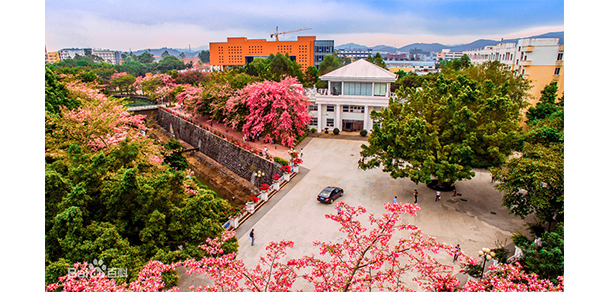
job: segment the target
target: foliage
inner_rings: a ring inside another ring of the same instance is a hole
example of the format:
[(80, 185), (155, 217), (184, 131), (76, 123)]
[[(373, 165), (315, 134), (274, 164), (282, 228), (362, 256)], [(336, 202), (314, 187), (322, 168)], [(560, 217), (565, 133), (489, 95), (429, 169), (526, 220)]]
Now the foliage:
[[(184, 62), (177, 58), (178, 57), (168, 55), (158, 62), (155, 67), (155, 71), (158, 72), (162, 73), (166, 73), (172, 70), (182, 70), (187, 68), (187, 66)], [(166, 50), (164, 53), (167, 52)]]
[(303, 86), (309, 88), (313, 87), (319, 80), (319, 73), (318, 69), (314, 66), (309, 66), (304, 73), (303, 78)]
[(290, 164), (288, 163), (290, 162), (282, 158), (278, 157), (273, 157), (274, 161), (283, 166)]
[[(453, 257), (454, 246), (439, 243), (432, 237), (425, 237), (417, 227), (406, 222), (401, 215), (406, 214), (414, 216), (419, 207), (411, 204), (385, 204), (387, 212), (377, 217), (370, 213), (368, 220), (369, 230), (358, 218), (367, 212), (363, 207), (352, 207), (339, 201), (340, 214), (325, 216), (340, 224), (340, 231), (346, 234), (339, 242), (313, 242), (314, 247), (319, 248), (319, 255), (315, 254), (286, 259), (288, 249), (293, 247), (293, 241), (272, 242), (266, 247), (267, 252), (254, 268), (247, 268), (235, 252), (227, 251), (224, 247), (229, 240), (234, 237), (234, 232), (226, 232), (216, 239), (208, 238), (202, 248), (208, 256), (199, 260), (191, 259), (169, 265), (158, 262), (151, 262), (145, 266), (137, 282), (127, 289), (119, 287), (104, 277), (93, 279), (62, 278), (60, 282), (49, 285), (47, 291), (58, 288), (75, 289), (77, 282), (86, 292), (94, 289), (110, 291), (142, 291), (137, 288), (147, 285), (156, 291), (163, 286), (160, 275), (162, 271), (171, 270), (180, 265), (186, 267), (188, 275), (204, 274), (215, 282), (210, 287), (193, 287), (194, 291), (290, 291), (297, 278), (303, 278), (311, 284), (314, 291), (368, 291), (372, 290), (413, 291), (405, 286), (406, 281), (415, 281), (423, 291), (452, 291), (461, 292), (488, 291), (531, 291), (536, 292), (563, 291), (563, 276), (558, 277), (556, 285), (547, 280), (540, 280), (536, 274), (526, 274), (518, 265), (490, 266), (490, 273), (478, 281), (469, 281), (462, 287), (458, 286), (460, 282), (453, 274), (453, 266), (440, 264), (433, 256), (441, 251)], [(406, 238), (394, 238), (397, 231), (409, 233)], [(466, 257), (467, 265), (475, 265), (475, 259)], [(414, 278), (406, 279), (408, 273), (416, 273)], [(84, 265), (78, 271), (88, 271)]]
[(310, 118), (307, 112), (308, 101), (304, 95), (304, 90), (295, 78), (288, 77), (279, 82), (266, 81), (249, 85), (239, 91), (237, 95), (231, 97), (226, 103), (226, 109), (229, 116), (224, 121), (234, 128), (239, 127), (241, 118), (230, 117), (234, 115), (240, 116), (245, 112), (243, 119), (244, 123), (240, 130), (246, 135), (259, 134), (267, 143), (273, 139), (283, 145), (293, 148), (297, 135), (303, 135)]
[[(58, 115), (46, 115), (45, 152), (45, 278), (47, 283), (56, 282), (74, 262), (92, 262), (96, 259), (104, 262), (108, 267), (126, 269), (128, 278), (117, 278), (115, 284), (136, 280), (137, 273), (150, 259), (171, 262), (193, 257), (201, 257), (204, 253), (196, 247), (205, 238), (218, 236), (223, 229), (220, 224), (228, 220), (229, 202), (216, 197), (213, 192), (199, 188), (196, 182), (186, 176), (184, 172), (162, 165), (160, 147), (139, 130), (146, 130), (142, 115), (129, 115), (119, 100), (108, 98), (99, 92), (95, 85), (87, 84), (75, 80), (62, 87), (48, 83), (46, 90), (56, 95), (67, 89), (67, 98), (78, 101), (80, 106), (76, 108), (59, 107)], [(228, 250), (236, 250), (236, 241), (232, 240), (227, 246)], [(172, 271), (164, 277), (171, 281)]]
[(550, 280), (555, 283), (558, 283), (557, 277), (564, 275), (564, 249), (563, 224), (560, 224), (555, 232), (546, 232), (542, 234), (540, 246), (534, 242), (521, 246), (524, 253), (524, 258), (520, 261), (524, 266), (524, 270), (529, 273), (534, 273), (541, 277), (541, 278)]
[(362, 145), (361, 156), (372, 158), (363, 164), (365, 169), (383, 166), (383, 171), (388, 172), (393, 178), (408, 177), (415, 183), (424, 182), (429, 184), (434, 176), (440, 184), (450, 184), (463, 179), (469, 179), (474, 176), (473, 167), (482, 167), (502, 164), (520, 142), (519, 127), (520, 108), (519, 103), (511, 100), (505, 84), (496, 85), (488, 79), (482, 84), (464, 75), (447, 78), (441, 73), (434, 83), (424, 82), (421, 89), (407, 88), (397, 91), (397, 98), (391, 98), (388, 106), (380, 111), (372, 113), (372, 118), (377, 121), (368, 139), (370, 145)]
[(368, 133), (369, 132), (365, 129), (363, 129), (360, 131), (360, 135), (363, 137), (366, 137)]
[(387, 66), (384, 61), (379, 52), (378, 52), (373, 56), (374, 55), (369, 55), (366, 59), (367, 61), (372, 63), (387, 70), (388, 69)]
[(282, 165), (282, 167), (280, 167), (280, 169), (283, 173), (288, 174), (292, 173), (292, 170), (290, 166), (288, 165)]
[(137, 77), (135, 82), (133, 85), (136, 89), (149, 97), (152, 101), (159, 99), (169, 100), (172, 96), (172, 93), (177, 85), (174, 80), (170, 75), (166, 74), (150, 74), (149, 76), (141, 77), (142, 76)]
[(332, 71), (341, 67), (341, 64), (339, 60), (332, 55), (325, 55), (323, 60), (322, 61), (319, 66), (319, 76), (321, 76)]
[(211, 79), (210, 78), (209, 74), (205, 74), (199, 71), (195, 70), (188, 70), (190, 71), (182, 72), (178, 73), (176, 77), (175, 78), (175, 83), (180, 84), (185, 84), (194, 85), (203, 84), (209, 81)]
[(277, 53), (277, 55), (271, 54), (266, 58), (255, 58), (253, 62), (245, 66), (244, 72), (250, 75), (266, 80), (278, 82), (288, 76), (298, 78), (303, 83), (303, 73), (300, 68), (300, 66), (296, 61), (292, 61), (288, 53), (284, 54)]
[(333, 131), (334, 134), (337, 135), (341, 132), (340, 131), (338, 128), (334, 128)]
[(164, 158), (163, 157), (163, 162), (167, 164), (172, 168), (179, 170), (185, 170), (189, 167), (188, 163), (186, 159), (181, 153), (184, 148), (179, 142), (178, 140), (174, 139), (170, 139), (168, 142), (162, 145)]
[[(406, 73), (401, 77), (399, 73), (399, 79), (395, 82), (391, 84), (391, 92), (395, 92), (402, 87), (403, 89), (406, 88), (415, 88), (422, 87), (424, 81), (428, 81), (430, 83), (434, 83), (439, 74), (433, 74), (419, 75), (413, 72), (408, 72), (410, 73)], [(398, 71), (401, 72), (405, 71)]]
[(492, 172), (495, 180), (501, 182), (495, 187), (503, 192), (502, 204), (508, 208), (509, 212), (523, 218), (535, 213), (541, 222), (552, 222), (563, 216), (564, 194), (564, 157), (563, 144), (554, 144), (548, 147), (538, 144), (534, 145), (526, 143), (522, 156), (508, 161), (504, 169), (493, 168)]
[(545, 87), (542, 91), (542, 96), (539, 103), (534, 107), (529, 108), (525, 116), (529, 119), (526, 122), (530, 127), (526, 137), (527, 141), (534, 144), (542, 144), (548, 147), (551, 143), (563, 143), (564, 139), (564, 115), (563, 96), (559, 101), (555, 101), (556, 98), (557, 86), (554, 82)]
[(210, 52), (205, 50), (203, 50), (199, 52), (198, 56), (199, 60), (203, 63), (209, 63), (210, 61)]
[(130, 92), (132, 91), (132, 85), (135, 83), (136, 79), (133, 75), (129, 74), (126, 72), (121, 72), (119, 73), (114, 73), (110, 78), (110, 86), (121, 93)]
[(69, 92), (62, 83), (60, 83), (55, 74), (49, 67), (45, 67), (45, 113), (51, 115), (60, 113), (60, 107), (64, 107), (67, 109), (73, 109), (78, 107), (80, 103), (77, 99), (69, 98)]

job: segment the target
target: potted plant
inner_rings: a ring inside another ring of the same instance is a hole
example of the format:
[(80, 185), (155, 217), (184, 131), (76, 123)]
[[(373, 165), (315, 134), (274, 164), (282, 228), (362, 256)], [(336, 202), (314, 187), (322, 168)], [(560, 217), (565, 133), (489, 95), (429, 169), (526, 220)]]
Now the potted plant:
[(294, 158), (293, 161), (293, 170), (295, 173), (299, 173), (299, 165), (303, 163), (303, 160), (300, 158)]
[(277, 191), (279, 191), (280, 181), (281, 175), (276, 173), (277, 174), (273, 174), (272, 179), (273, 177), (274, 182), (271, 187)]
[(283, 180), (290, 181), (290, 175), (292, 172), (292, 170), (290, 166), (288, 165), (284, 165), (279, 169), (281, 169), (283, 173), (283, 177), (285, 179)]
[(260, 188), (259, 188), (261, 192), (260, 193), (259, 198), (264, 201), (268, 201), (268, 196), (270, 187), (268, 184), (262, 183), (264, 184), (261, 184)]

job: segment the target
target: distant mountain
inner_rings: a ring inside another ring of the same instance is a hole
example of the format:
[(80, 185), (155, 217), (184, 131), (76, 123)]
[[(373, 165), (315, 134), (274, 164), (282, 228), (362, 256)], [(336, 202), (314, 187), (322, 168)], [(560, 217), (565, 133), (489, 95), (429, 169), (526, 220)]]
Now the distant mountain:
[(184, 52), (186, 58), (195, 57), (197, 57), (199, 53), (202, 50), (195, 50), (191, 49), (190, 53), (188, 49), (180, 49), (170, 48), (162, 47), (164, 48), (152, 49), (144, 49), (132, 52), (136, 55), (139, 55), (145, 52), (149, 52), (155, 56), (161, 56), (161, 54), (165, 51), (166, 51), (172, 56), (179, 57), (180, 53)]
[[(419, 49), (423, 51), (436, 52), (440, 52), (444, 49), (450, 49), (457, 52), (484, 48), (486, 46), (494, 46), (501, 42), (508, 43), (517, 43), (520, 38), (514, 39), (494, 40), (480, 39), (467, 44), (451, 45), (446, 45), (438, 43), (416, 43), (407, 45), (399, 48), (383, 45), (379, 45), (372, 47), (351, 43), (335, 46), (335, 49), (371, 49), (375, 52), (382, 52), (391, 53), (402, 52), (407, 53), (412, 49)], [(560, 32), (552, 32), (540, 35), (532, 36), (522, 38), (559, 38), (559, 44), (564, 45), (564, 31)]]

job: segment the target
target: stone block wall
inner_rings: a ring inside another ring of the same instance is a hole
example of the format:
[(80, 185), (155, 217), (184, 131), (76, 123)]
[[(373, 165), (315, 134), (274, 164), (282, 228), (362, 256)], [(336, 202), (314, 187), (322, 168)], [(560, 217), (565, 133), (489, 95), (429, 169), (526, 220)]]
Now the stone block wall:
[(158, 125), (167, 131), (174, 134), (176, 139), (182, 140), (194, 147), (199, 147), (200, 152), (222, 165), (247, 181), (251, 181), (253, 170), (264, 172), (265, 176), (255, 183), (261, 182), (269, 184), (273, 183), (272, 176), (275, 172), (281, 174), (280, 166), (277, 162), (272, 162), (250, 152), (210, 132), (199, 127), (194, 124), (164, 110), (158, 110), (156, 117), (156, 121)]

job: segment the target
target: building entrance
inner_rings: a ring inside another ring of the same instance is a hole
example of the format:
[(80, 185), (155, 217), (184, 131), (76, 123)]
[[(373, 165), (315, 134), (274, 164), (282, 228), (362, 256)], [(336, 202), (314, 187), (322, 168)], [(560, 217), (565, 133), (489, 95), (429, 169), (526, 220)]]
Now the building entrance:
[(349, 131), (347, 132), (356, 131), (361, 131), (363, 128), (364, 121), (360, 120), (343, 120), (342, 123), (342, 127), (343, 131)]

